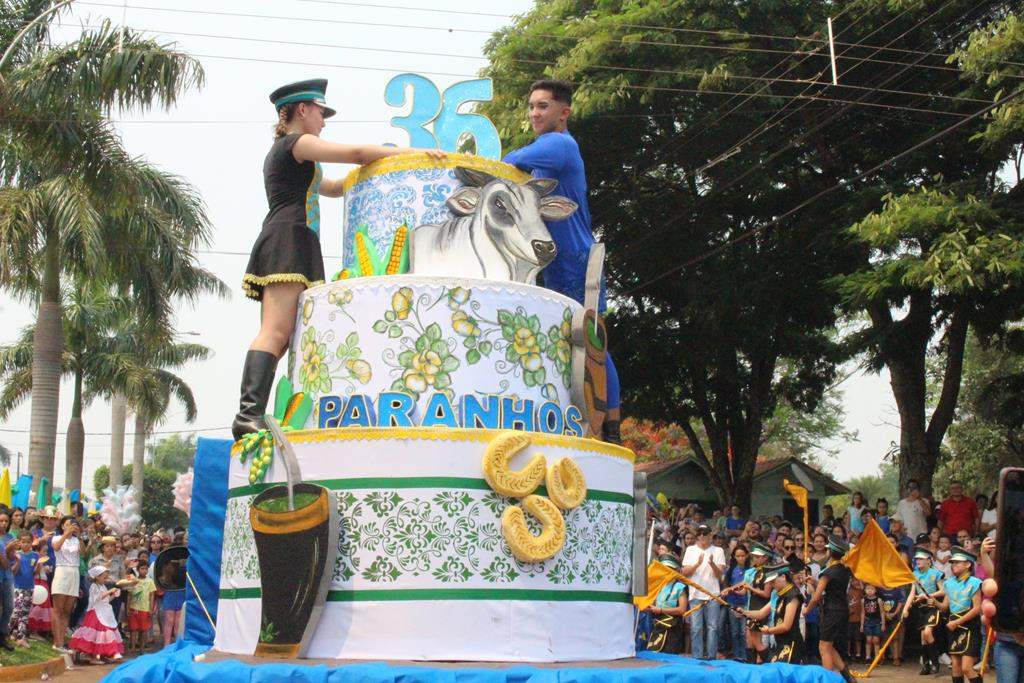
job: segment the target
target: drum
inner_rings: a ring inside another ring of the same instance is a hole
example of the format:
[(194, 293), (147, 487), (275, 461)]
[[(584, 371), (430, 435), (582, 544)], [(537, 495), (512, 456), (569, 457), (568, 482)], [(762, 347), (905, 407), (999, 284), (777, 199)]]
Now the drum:
[(171, 546), (159, 553), (156, 558), (153, 568), (153, 578), (156, 585), (166, 591), (175, 591), (184, 590), (186, 586), (186, 563), (190, 553), (186, 546)]

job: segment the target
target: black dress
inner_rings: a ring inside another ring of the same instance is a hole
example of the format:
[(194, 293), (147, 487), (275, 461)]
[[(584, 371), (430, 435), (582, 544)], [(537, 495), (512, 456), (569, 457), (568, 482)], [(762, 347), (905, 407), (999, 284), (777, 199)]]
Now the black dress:
[(280, 282), (301, 282), (307, 287), (323, 283), (325, 279), (323, 261), (319, 238), (319, 188), (322, 177), (321, 164), (311, 161), (297, 162), (291, 152), (301, 134), (288, 134), (275, 141), (267, 155), (264, 165), (264, 180), (269, 209), (261, 232), (252, 248), (242, 285), (245, 296), (261, 301), (265, 285)]
[(849, 605), (847, 594), (849, 583), (852, 575), (848, 567), (837, 561), (832, 561), (819, 577), (819, 581), (823, 578), (828, 579), (824, 590), (820, 631), (820, 640), (834, 644), (845, 643), (847, 638), (847, 631), (849, 619)]
[(776, 602), (772, 610), (771, 623), (773, 627), (783, 626), (785, 619), (786, 608), (791, 603), (796, 603), (796, 617), (789, 631), (775, 634), (775, 648), (772, 653), (771, 661), (795, 664), (802, 664), (806, 656), (805, 642), (799, 628), (799, 617), (803, 602), (803, 595), (793, 584), (789, 584), (778, 593)]

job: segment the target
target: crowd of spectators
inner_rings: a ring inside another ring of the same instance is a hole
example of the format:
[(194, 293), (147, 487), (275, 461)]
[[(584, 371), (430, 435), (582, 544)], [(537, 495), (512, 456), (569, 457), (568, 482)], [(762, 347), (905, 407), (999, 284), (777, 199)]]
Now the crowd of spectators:
[(71, 652), (65, 646), (89, 607), (89, 571), (102, 566), (105, 586), (116, 596), (109, 600), (119, 631), (131, 649), (140, 654), (160, 639), (165, 645), (178, 635), (184, 591), (165, 591), (159, 587), (152, 570), (160, 551), (174, 545), (188, 545), (187, 531), (182, 527), (148, 529), (144, 523), (133, 533), (116, 534), (108, 528), (98, 514), (87, 515), (80, 504), (75, 504), (73, 514), (61, 516), (54, 506), (22, 509), (0, 506), (0, 648), (10, 651), (18, 647), (27, 648), (29, 639), (52, 640), (53, 649), (62, 652)]
[[(838, 537), (855, 547), (868, 522), (873, 519), (913, 570), (915, 549), (927, 549), (934, 558), (933, 566), (947, 578), (952, 576), (950, 557), (954, 545), (984, 557), (991, 552), (992, 543), (982, 543), (986, 537), (995, 537), (995, 495), (965, 496), (961, 481), (950, 481), (947, 497), (941, 501), (925, 499), (916, 480), (908, 481), (903, 497), (892, 506), (886, 498), (877, 498), (873, 505), (859, 492), (854, 492), (843, 511), (824, 504), (820, 521), (809, 528), (806, 554), (803, 526), (777, 516), (749, 514), (736, 504), (708, 515), (696, 505), (674, 501), (664, 510), (650, 513), (648, 530), (652, 541), (652, 557), (670, 559), (684, 576), (707, 591), (693, 587), (660, 597), (641, 619), (641, 626), (663, 615), (687, 618), (679, 621), (677, 637), (669, 639), (674, 652), (703, 659), (730, 658), (747, 662), (755, 645), (748, 632), (746, 620), (709, 596), (721, 596), (730, 607), (743, 608), (747, 603), (748, 588), (744, 577), (751, 564), (751, 547), (757, 543), (774, 553), (767, 563), (789, 562), (794, 583), (807, 602), (830, 558), (828, 539)], [(908, 598), (909, 588), (889, 589), (866, 585), (855, 579), (849, 583), (850, 635), (846, 648), (851, 661), (863, 661), (874, 655), (897, 623)], [(815, 608), (800, 616), (800, 631), (806, 641), (807, 661), (816, 661), (820, 611)], [(885, 654), (896, 667), (903, 664), (905, 633), (898, 633)], [(976, 575), (983, 580), (988, 575), (983, 561), (976, 564)], [(644, 646), (644, 633), (650, 630), (641, 628), (640, 647)]]

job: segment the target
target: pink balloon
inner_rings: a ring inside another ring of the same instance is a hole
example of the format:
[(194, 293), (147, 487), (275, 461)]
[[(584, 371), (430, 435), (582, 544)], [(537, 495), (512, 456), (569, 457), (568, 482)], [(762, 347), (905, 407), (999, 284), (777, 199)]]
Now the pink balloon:
[(988, 600), (984, 600), (982, 606), (982, 614), (990, 619), (995, 616), (996, 612), (996, 607), (994, 603)]
[(982, 588), (983, 595), (988, 598), (992, 598), (996, 596), (998, 592), (998, 584), (994, 579), (988, 578), (983, 581)]

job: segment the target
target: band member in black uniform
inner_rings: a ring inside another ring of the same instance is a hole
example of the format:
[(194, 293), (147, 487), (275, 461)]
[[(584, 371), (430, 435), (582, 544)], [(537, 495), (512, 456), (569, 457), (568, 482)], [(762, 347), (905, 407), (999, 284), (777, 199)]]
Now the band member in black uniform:
[(817, 589), (803, 609), (805, 614), (820, 602), (822, 602), (819, 650), (823, 666), (832, 671), (839, 672), (848, 683), (854, 683), (854, 679), (846, 663), (836, 649), (836, 643), (846, 642), (849, 617), (849, 607), (847, 593), (852, 573), (841, 561), (850, 548), (844, 539), (834, 535), (829, 538), (827, 546), (830, 553), (830, 559), (826, 567), (819, 575)]
[[(773, 553), (770, 548), (754, 540), (749, 540), (749, 552), (752, 566), (745, 571), (743, 584), (747, 592), (747, 611), (759, 611), (769, 601), (771, 593), (771, 587), (765, 585), (765, 568)], [(748, 618), (746, 623), (747, 631), (747, 657), (749, 663), (765, 663), (768, 653), (765, 645), (760, 623)]]
[(804, 640), (799, 628), (800, 611), (803, 603), (802, 595), (793, 582), (790, 563), (782, 563), (765, 567), (765, 584), (772, 588), (774, 599), (756, 611), (746, 610), (737, 610), (749, 618), (768, 624), (761, 626), (760, 633), (774, 636), (775, 642), (769, 661), (796, 664), (803, 663), (806, 655)]
[[(687, 609), (687, 586), (682, 581), (674, 580), (665, 585), (659, 593), (654, 603), (648, 610), (652, 615), (654, 626), (647, 650), (672, 654), (682, 654), (685, 641), (682, 615)], [(657, 561), (678, 572), (681, 565), (674, 555), (662, 554)]]
[(938, 606), (949, 613), (947, 628), (950, 633), (949, 654), (952, 664), (952, 683), (964, 683), (964, 677), (971, 683), (980, 683), (982, 677), (975, 675), (974, 666), (980, 659), (982, 643), (980, 619), (981, 609), (981, 580), (973, 575), (977, 557), (960, 546), (953, 546), (950, 560), (953, 576), (943, 583), (943, 593)]
[(943, 573), (932, 566), (933, 553), (927, 547), (918, 546), (915, 551), (915, 562), (916, 568), (914, 572), (917, 581), (913, 586), (903, 611), (904, 618), (910, 617), (914, 625), (919, 630), (922, 649), (922, 668), (919, 674), (924, 675), (941, 672), (938, 657), (938, 650), (935, 643), (935, 633), (941, 626), (941, 612), (936, 601), (942, 594)]

